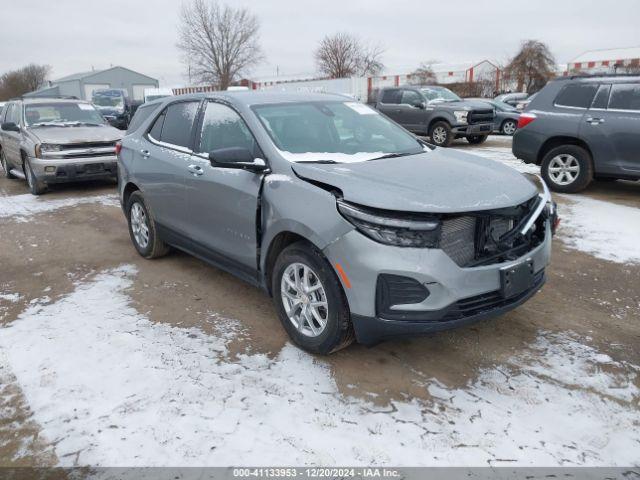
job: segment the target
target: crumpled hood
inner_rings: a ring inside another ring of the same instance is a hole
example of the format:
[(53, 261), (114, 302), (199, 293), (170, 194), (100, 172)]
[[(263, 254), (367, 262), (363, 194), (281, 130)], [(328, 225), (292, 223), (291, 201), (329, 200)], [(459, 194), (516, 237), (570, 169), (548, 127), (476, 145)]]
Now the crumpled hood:
[(535, 185), (522, 174), (503, 164), (477, 156), (453, 150), (436, 149), (432, 151), (410, 156), (352, 163), (332, 164), (296, 163), (291, 167), (299, 177), (323, 183), (341, 189), (346, 201), (379, 209), (413, 212), (450, 213), (487, 210), (517, 205), (531, 199), (538, 191)]
[(111, 126), (104, 125), (99, 127), (91, 126), (69, 126), (65, 127), (57, 126), (47, 126), (37, 127), (30, 129), (30, 133), (36, 137), (41, 143), (68, 144), (98, 142), (114, 142), (123, 138), (123, 132)]

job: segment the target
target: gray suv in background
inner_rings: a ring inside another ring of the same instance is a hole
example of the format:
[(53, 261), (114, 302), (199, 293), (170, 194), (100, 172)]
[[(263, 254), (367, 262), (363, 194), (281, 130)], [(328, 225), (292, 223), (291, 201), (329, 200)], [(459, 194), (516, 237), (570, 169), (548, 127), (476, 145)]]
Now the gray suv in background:
[(404, 86), (400, 87), (383, 88), (379, 91), (375, 107), (387, 116), (415, 134), (429, 136), (434, 145), (448, 147), (454, 139), (464, 137), (472, 144), (479, 144), (485, 141), (488, 135), (493, 131), (495, 112), (493, 107), (485, 102), (463, 100), (447, 88), (436, 86)]
[(548, 83), (535, 97), (521, 116), (518, 130), (514, 136), (512, 148), (514, 156), (527, 162), (540, 165), (543, 178), (554, 191), (570, 193), (585, 189), (593, 179), (640, 179), (640, 75), (618, 76), (577, 76), (562, 78)]
[(134, 248), (145, 258), (159, 257), (175, 247), (222, 268), (271, 294), (281, 323), (294, 342), (308, 351), (325, 354), (340, 349), (356, 339), (368, 345), (394, 336), (422, 334), (456, 327), (514, 309), (536, 293), (545, 280), (556, 213), (545, 186), (541, 194), (534, 183), (510, 167), (466, 153), (429, 146), (370, 107), (339, 95), (248, 92), (185, 95), (145, 104), (134, 117), (131, 128), (119, 147), (119, 193)]
[(91, 103), (73, 99), (51, 98), (34, 98), (10, 101), (2, 112), (0, 130), (0, 162), (6, 178), (26, 178), (31, 194), (38, 195), (42, 193), (52, 184), (101, 179), (116, 179), (117, 173), (116, 143), (122, 136), (122, 132), (110, 126)]

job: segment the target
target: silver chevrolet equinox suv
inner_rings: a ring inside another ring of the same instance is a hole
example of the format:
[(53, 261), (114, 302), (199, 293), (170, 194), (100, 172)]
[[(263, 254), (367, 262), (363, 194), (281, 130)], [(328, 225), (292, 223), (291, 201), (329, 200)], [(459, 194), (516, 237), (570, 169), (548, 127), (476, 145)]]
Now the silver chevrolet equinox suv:
[(31, 194), (38, 195), (45, 192), (48, 186), (54, 184), (100, 179), (116, 179), (117, 172), (116, 143), (122, 136), (122, 132), (110, 126), (91, 103), (75, 99), (55, 98), (26, 98), (10, 101), (4, 109), (0, 121), (0, 162), (6, 178), (26, 178)]
[(541, 194), (533, 182), (507, 166), (464, 153), (429, 146), (372, 108), (339, 95), (250, 92), (225, 92), (174, 97), (141, 106), (119, 148), (119, 194), (134, 246), (144, 258), (160, 257), (174, 246), (264, 289), (272, 296), (280, 321), (294, 342), (309, 352), (327, 354), (346, 346), (354, 340), (370, 345), (387, 338), (445, 330), (504, 313), (528, 300), (543, 285), (550, 256), (552, 230), (556, 222), (555, 207), (543, 183)]

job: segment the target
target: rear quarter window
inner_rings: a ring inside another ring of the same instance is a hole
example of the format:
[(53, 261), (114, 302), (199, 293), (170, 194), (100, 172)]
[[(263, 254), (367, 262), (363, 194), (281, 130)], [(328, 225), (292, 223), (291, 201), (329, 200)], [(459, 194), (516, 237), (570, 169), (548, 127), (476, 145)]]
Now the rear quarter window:
[(556, 98), (554, 104), (558, 106), (581, 108), (588, 108), (591, 104), (598, 88), (597, 84), (574, 83), (576, 84), (567, 84), (559, 93)]
[(130, 122), (129, 126), (126, 132), (128, 134), (133, 132), (137, 130), (149, 117), (160, 105), (150, 105), (146, 106), (139, 106)]

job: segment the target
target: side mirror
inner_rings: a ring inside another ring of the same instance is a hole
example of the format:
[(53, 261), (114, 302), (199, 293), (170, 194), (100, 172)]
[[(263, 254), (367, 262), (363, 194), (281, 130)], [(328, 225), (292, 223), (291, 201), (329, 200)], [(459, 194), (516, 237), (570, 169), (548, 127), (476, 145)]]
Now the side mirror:
[(426, 106), (425, 102), (421, 101), (416, 101), (412, 103), (412, 105), (413, 107), (421, 109), (425, 109), (426, 107)]
[(20, 132), (20, 127), (13, 122), (4, 122), (6, 123), (2, 123), (1, 127), (0, 127), (3, 131), (7, 131)]
[(249, 149), (242, 147), (231, 147), (227, 148), (217, 149), (209, 153), (209, 159), (213, 166), (228, 168), (244, 169), (257, 172), (266, 170), (267, 168), (266, 162), (260, 158), (255, 158), (253, 154)]

